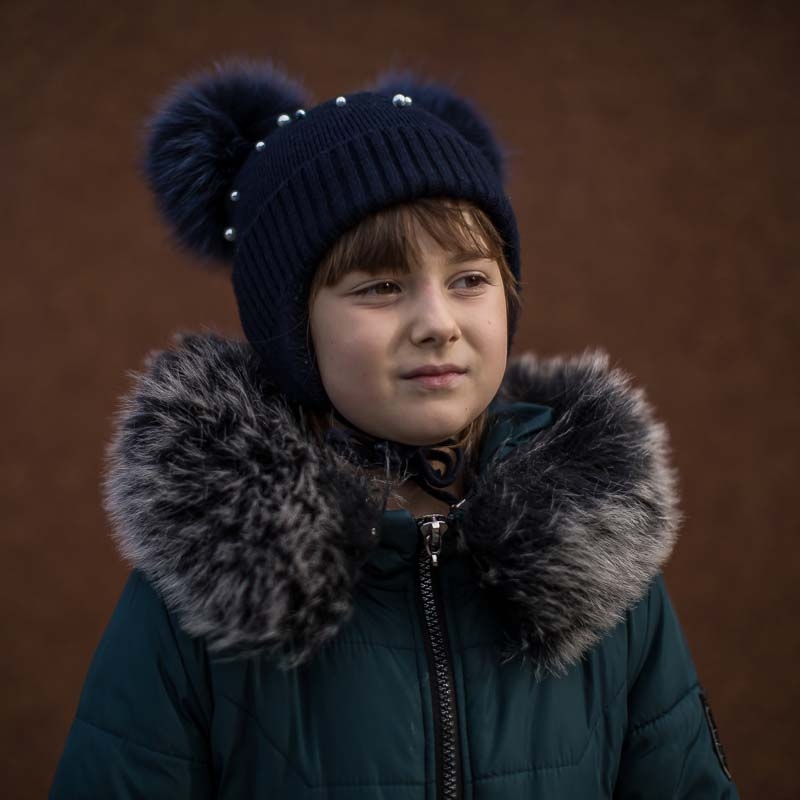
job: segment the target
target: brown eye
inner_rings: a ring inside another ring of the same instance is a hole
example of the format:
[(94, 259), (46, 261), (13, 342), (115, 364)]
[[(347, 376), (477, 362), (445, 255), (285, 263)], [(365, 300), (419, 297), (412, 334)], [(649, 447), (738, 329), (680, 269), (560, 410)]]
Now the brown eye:
[(488, 281), (480, 272), (467, 275), (457, 278), (454, 284), (464, 281), (466, 285), (460, 288), (473, 289), (479, 289), (483, 285), (488, 283)]
[(392, 289), (399, 289), (396, 283), (389, 281), (381, 281), (381, 282), (367, 286), (353, 293), (359, 296), (368, 296), (372, 295), (385, 296), (393, 293)]

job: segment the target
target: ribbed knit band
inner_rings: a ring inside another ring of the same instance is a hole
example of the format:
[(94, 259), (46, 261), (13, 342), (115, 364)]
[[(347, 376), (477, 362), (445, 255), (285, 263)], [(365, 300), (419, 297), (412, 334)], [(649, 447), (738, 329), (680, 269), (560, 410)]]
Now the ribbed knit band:
[[(518, 232), (513, 212), (499, 177), (482, 153), (450, 126), (423, 109), (393, 105), (391, 98), (366, 92), (348, 96), (345, 105), (337, 106), (333, 99), (314, 108), (305, 116), (270, 134), (263, 149), (252, 152), (234, 183), (240, 198), (230, 205), (231, 219), (237, 232), (233, 282), (245, 336), (264, 360), (267, 370), (290, 400), (322, 409), (328, 402), (318, 371), (310, 358), (307, 304), (309, 288), (317, 264), (337, 238), (365, 216), (388, 205), (421, 197), (444, 196), (472, 201), (486, 212), (504, 240), (507, 262), (518, 281), (520, 272)], [(509, 320), (509, 349), (516, 321)]]

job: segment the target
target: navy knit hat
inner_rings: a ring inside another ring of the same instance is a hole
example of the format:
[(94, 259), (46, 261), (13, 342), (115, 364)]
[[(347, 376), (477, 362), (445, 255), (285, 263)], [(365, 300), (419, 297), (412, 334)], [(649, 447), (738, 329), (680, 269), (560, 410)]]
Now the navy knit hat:
[[(470, 201), (486, 212), (503, 240), (506, 259), (519, 287), (519, 241), (514, 213), (503, 187), (503, 155), (500, 146), (474, 105), (442, 86), (420, 80), (408, 72), (386, 74), (369, 90), (341, 96), (310, 107), (304, 88), (271, 65), (233, 61), (176, 86), (150, 123), (144, 170), (161, 209), (180, 241), (197, 255), (233, 263), (233, 283), (244, 334), (263, 360), (269, 376), (290, 400), (321, 409), (330, 405), (307, 342), (307, 301), (315, 268), (332, 244), (348, 229), (369, 214), (390, 205), (417, 198), (442, 196)], [(509, 349), (517, 321), (509, 319)]]

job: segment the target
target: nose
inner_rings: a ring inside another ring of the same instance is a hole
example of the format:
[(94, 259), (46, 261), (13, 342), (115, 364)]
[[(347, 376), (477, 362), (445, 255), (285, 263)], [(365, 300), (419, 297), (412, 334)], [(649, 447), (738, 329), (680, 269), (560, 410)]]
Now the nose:
[(461, 336), (461, 331), (452, 304), (452, 300), (448, 297), (446, 288), (427, 282), (420, 290), (414, 298), (410, 330), (411, 340), (417, 345), (429, 345), (440, 346), (449, 342), (457, 341)]

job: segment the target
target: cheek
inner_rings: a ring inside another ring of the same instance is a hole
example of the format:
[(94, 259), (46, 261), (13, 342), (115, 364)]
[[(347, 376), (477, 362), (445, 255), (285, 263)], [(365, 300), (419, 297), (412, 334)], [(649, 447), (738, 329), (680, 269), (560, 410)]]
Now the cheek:
[(323, 336), (318, 345), (318, 364), (323, 383), (330, 394), (330, 388), (347, 383), (354, 378), (353, 372), (355, 367), (360, 362), (358, 349), (355, 342), (347, 337), (335, 334)]
[(487, 390), (492, 396), (500, 386), (506, 370), (508, 351), (508, 341), (507, 318), (504, 295), (498, 302), (497, 298), (488, 311), (484, 325), (483, 350), (486, 360), (486, 371), (485, 371)]
[(348, 395), (355, 391), (367, 392), (370, 378), (376, 374), (376, 364), (383, 364), (380, 335), (372, 327), (365, 331), (363, 323), (357, 316), (344, 318), (340, 314), (336, 320), (325, 321), (321, 319), (319, 327), (321, 334), (314, 340), (317, 353), (317, 360), (323, 383), (330, 397)]
[(504, 295), (501, 297), (495, 297), (491, 306), (487, 311), (485, 326), (485, 343), (487, 350), (495, 353), (503, 351), (504, 355), (507, 351), (508, 339), (508, 326), (505, 299)]

